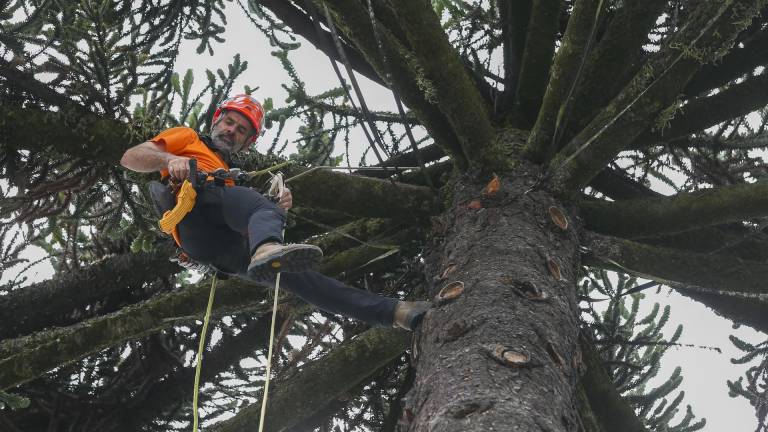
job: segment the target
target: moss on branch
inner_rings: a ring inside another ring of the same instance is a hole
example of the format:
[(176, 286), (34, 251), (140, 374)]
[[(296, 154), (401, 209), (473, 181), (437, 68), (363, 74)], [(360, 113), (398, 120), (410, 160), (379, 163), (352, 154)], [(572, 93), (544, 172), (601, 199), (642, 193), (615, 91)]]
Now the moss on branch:
[(325, 1), (313, 0), (316, 6), (322, 9), (327, 6), (337, 27), (359, 50), (380, 76), (385, 77), (410, 109), (427, 129), (436, 142), (450, 155), (458, 166), (466, 167), (468, 163), (459, 142), (446, 117), (431, 102), (428, 95), (419, 84), (421, 72), (413, 61), (413, 53), (398, 40), (381, 22), (376, 22), (381, 43), (380, 48), (373, 29), (369, 13), (360, 2), (352, 0), (329, 0)]
[(703, 227), (768, 215), (768, 184), (761, 183), (727, 186), (690, 193), (680, 193), (675, 196), (616, 201), (585, 200), (580, 203), (581, 214), (585, 221), (587, 228), (599, 232), (627, 238), (649, 237), (681, 232)]
[(496, 167), (503, 161), (487, 152), (492, 143), (493, 131), (488, 110), (477, 88), (468, 74), (456, 50), (450, 43), (429, 1), (409, 1), (405, 2), (388, 2), (389, 9), (397, 19), (409, 42), (414, 54), (415, 67), (423, 73), (418, 79), (423, 91), (431, 96), (452, 127), (454, 134), (458, 137), (463, 153), (472, 165), (492, 170), (502, 171)]
[(627, 86), (556, 156), (551, 165), (551, 182), (554, 190), (562, 194), (568, 194), (580, 190), (639, 135), (653, 123), (658, 113), (672, 104), (690, 78), (700, 67), (702, 62), (715, 60), (731, 47), (736, 37), (759, 11), (767, 0), (734, 0), (729, 2), (705, 2), (700, 4), (692, 15), (688, 24), (671, 38), (641, 69)]
[(601, 0), (586, 0), (576, 2), (563, 39), (550, 72), (549, 82), (546, 89), (536, 122), (529, 136), (524, 152), (525, 157), (540, 163), (549, 159), (556, 151), (556, 133), (563, 125), (570, 101), (571, 93), (573, 88), (580, 76), (582, 60), (586, 54), (600, 10)]
[(634, 147), (643, 147), (663, 141), (668, 141), (686, 136), (694, 132), (701, 131), (722, 122), (748, 114), (768, 104), (768, 72), (760, 75), (751, 77), (714, 95), (695, 99), (685, 104), (682, 108), (682, 112), (669, 122), (668, 126), (658, 131), (645, 133), (638, 138)]
[[(264, 430), (269, 432), (287, 429), (301, 422), (345, 394), (383, 366), (394, 360), (404, 352), (410, 338), (409, 333), (393, 329), (378, 328), (369, 330), (335, 349), (325, 356), (306, 366), (294, 377), (282, 382), (276, 382), (268, 400), (268, 414)], [(231, 419), (214, 426), (212, 430), (216, 432), (231, 432), (255, 429), (258, 425), (261, 403), (256, 403), (244, 409)]]
[(293, 180), (288, 184), (294, 196), (294, 201), (304, 206), (323, 208), (361, 217), (387, 217), (403, 219), (411, 219), (431, 215), (438, 211), (437, 203), (432, 192), (429, 188), (400, 183), (394, 184), (391, 181), (367, 177), (347, 175), (326, 170), (316, 170)]
[[(139, 338), (155, 331), (180, 323), (202, 318), (207, 304), (209, 285), (207, 281), (180, 291), (162, 295), (142, 303), (136, 304), (109, 315), (92, 319), (70, 327), (48, 330), (22, 338), (6, 341), (0, 344), (0, 390), (11, 388), (37, 377), (54, 368), (82, 358), (118, 343)], [(214, 307), (217, 314), (225, 314), (260, 308), (269, 309), (270, 305), (263, 303), (266, 291), (251, 284), (232, 279), (220, 282)]]
[(583, 76), (586, 78), (579, 84), (573, 102), (573, 113), (577, 113), (569, 121), (565, 128), (564, 139), (570, 139), (594, 117), (598, 109), (608, 103), (629, 81), (638, 70), (646, 56), (641, 47), (647, 41), (648, 35), (667, 5), (667, 0), (624, 1), (611, 20), (604, 34), (590, 54), (584, 66)]
[(698, 287), (726, 295), (758, 296), (768, 294), (768, 287), (765, 283), (768, 278), (768, 264), (724, 255), (704, 254), (658, 247), (623, 239), (591, 233), (584, 236), (585, 245), (591, 252), (583, 257), (585, 264), (627, 273), (668, 284), (673, 287), (686, 286)]

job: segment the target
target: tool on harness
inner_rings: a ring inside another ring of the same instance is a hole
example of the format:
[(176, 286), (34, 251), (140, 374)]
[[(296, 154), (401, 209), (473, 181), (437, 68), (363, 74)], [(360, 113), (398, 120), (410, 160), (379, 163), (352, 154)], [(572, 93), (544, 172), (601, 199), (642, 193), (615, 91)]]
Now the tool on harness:
[(198, 183), (197, 161), (194, 159), (189, 159), (189, 176), (181, 185), (176, 196), (176, 203), (173, 208), (164, 212), (159, 222), (160, 229), (165, 233), (170, 235), (175, 231), (176, 227), (187, 214), (191, 211), (194, 206), (197, 194), (196, 190)]
[(151, 181), (149, 185), (150, 195), (156, 210), (160, 218), (159, 225), (162, 231), (167, 234), (172, 234), (180, 222), (193, 209), (196, 199), (198, 187), (206, 181), (211, 181), (218, 186), (229, 184), (239, 185), (249, 180), (249, 175), (238, 168), (227, 170), (219, 168), (212, 173), (198, 172), (196, 159), (189, 159), (189, 178), (179, 185), (174, 183), (173, 179), (169, 179), (169, 185), (156, 181)]

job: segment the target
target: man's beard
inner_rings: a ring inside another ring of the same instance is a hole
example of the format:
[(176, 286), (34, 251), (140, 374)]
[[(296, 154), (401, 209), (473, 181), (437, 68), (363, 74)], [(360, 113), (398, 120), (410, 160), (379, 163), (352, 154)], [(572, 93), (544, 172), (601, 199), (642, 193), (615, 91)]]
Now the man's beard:
[(226, 163), (230, 163), (231, 159), (232, 151), (233, 146), (234, 148), (234, 143), (224, 137), (222, 133), (218, 133), (216, 130), (211, 133), (211, 138), (212, 144), (215, 150), (219, 152)]

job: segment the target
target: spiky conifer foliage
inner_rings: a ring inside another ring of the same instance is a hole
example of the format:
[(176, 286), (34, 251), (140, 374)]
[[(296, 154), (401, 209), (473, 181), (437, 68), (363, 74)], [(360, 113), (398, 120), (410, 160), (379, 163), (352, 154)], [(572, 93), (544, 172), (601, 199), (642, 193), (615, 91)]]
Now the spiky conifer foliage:
[(580, 286), (583, 299), (588, 302), (585, 320), (585, 326), (594, 339), (603, 362), (617, 389), (630, 403), (647, 428), (654, 431), (685, 432), (700, 430), (707, 424), (705, 419), (696, 420), (691, 407), (687, 405), (685, 414), (681, 419), (678, 415), (684, 396), (684, 391), (678, 392), (671, 401), (667, 398), (682, 384), (681, 367), (676, 367), (672, 375), (664, 379), (657, 378), (664, 352), (670, 347), (676, 345), (683, 333), (683, 325), (678, 325), (670, 337), (665, 337), (663, 331), (670, 318), (670, 306), (665, 306), (662, 311), (659, 303), (654, 303), (649, 312), (641, 313), (640, 309), (644, 294), (639, 290), (636, 278), (620, 273), (611, 273), (604, 270), (593, 270)]
[(736, 381), (728, 381), (729, 393), (730, 397), (745, 397), (754, 408), (758, 426), (755, 431), (762, 432), (768, 430), (768, 340), (755, 345), (732, 335), (731, 340), (736, 347), (744, 354), (740, 357), (732, 359), (732, 363), (750, 365), (743, 377), (739, 377)]

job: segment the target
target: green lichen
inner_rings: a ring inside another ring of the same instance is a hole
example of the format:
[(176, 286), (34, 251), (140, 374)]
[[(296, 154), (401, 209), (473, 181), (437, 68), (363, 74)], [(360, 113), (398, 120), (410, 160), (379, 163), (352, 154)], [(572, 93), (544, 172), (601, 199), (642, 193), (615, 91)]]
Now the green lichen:
[(658, 132), (662, 133), (665, 129), (669, 128), (671, 122), (678, 113), (684, 112), (683, 105), (685, 95), (680, 94), (673, 103), (661, 111), (654, 122), (651, 130), (654, 132)]

